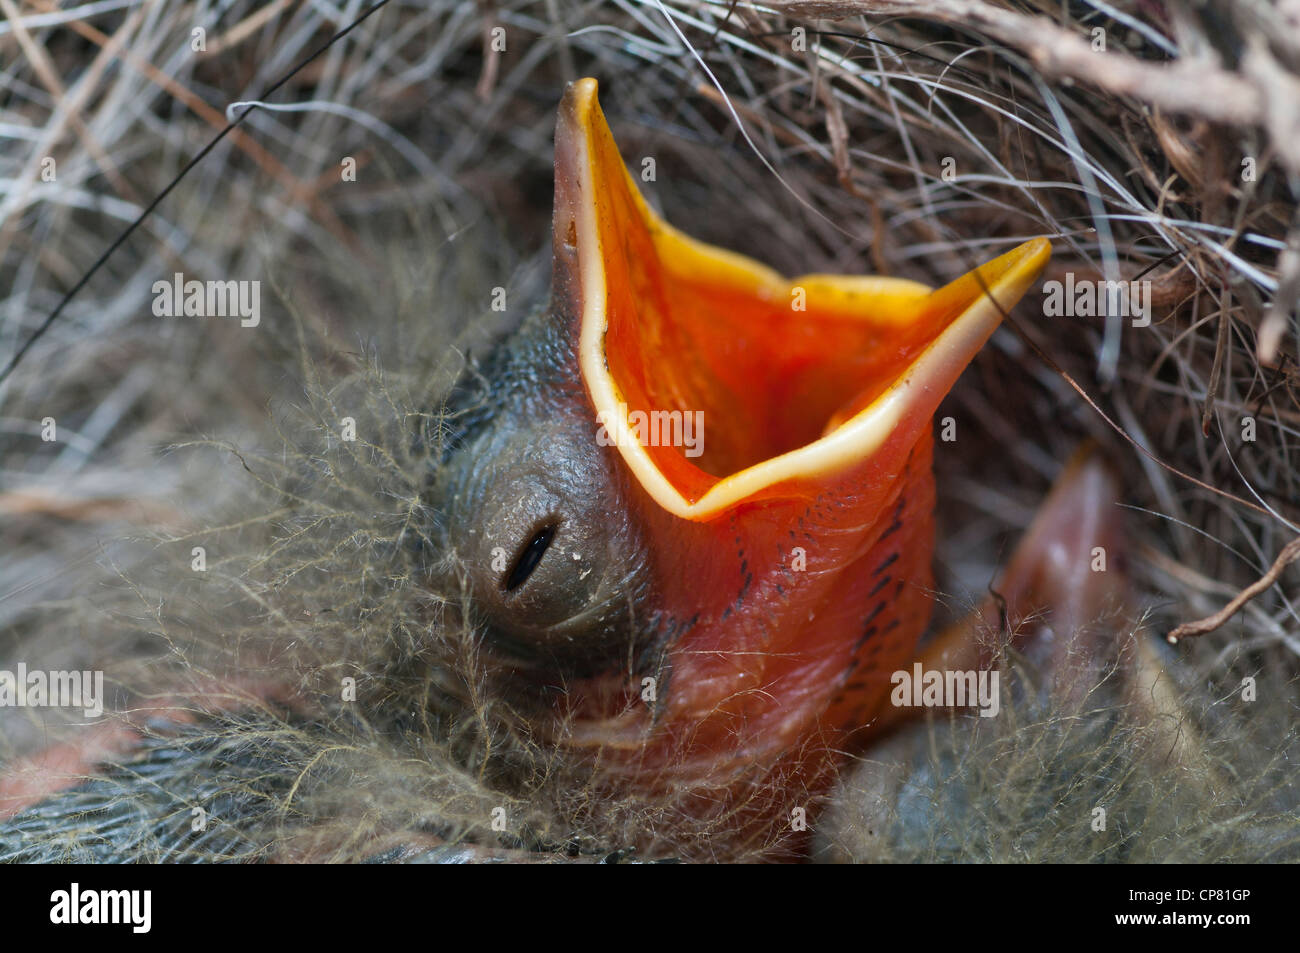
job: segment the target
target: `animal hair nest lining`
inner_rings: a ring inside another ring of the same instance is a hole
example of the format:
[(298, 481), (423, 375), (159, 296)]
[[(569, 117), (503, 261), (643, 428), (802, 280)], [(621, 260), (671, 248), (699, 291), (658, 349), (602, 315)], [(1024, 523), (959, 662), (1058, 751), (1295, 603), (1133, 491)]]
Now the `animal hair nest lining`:
[[(456, 593), (423, 586), (433, 515), (421, 499), (431, 453), (448, 429), (438, 403), (467, 365), (546, 294), (553, 112), (565, 80), (593, 74), (626, 159), (656, 159), (647, 197), (686, 232), (796, 272), (878, 272), (938, 283), (1031, 235), (1049, 234), (1058, 249), (1045, 279), (1151, 280), (1152, 324), (1043, 317), (1035, 294), (993, 339), (940, 411), (959, 420), (959, 440), (939, 446), (938, 622), (976, 602), (1075, 446), (1091, 438), (1121, 470), (1133, 549), (1126, 561), (1147, 633), (1210, 615), (1262, 576), (1298, 530), (1295, 300), (1300, 289), (1300, 219), (1296, 214), (1299, 54), (1296, 6), (866, 0), (753, 4), (668, 0), (574, 4), (434, 1), (389, 6), (278, 93), (279, 102), (330, 102), (331, 108), (255, 112), (187, 177), (71, 304), (0, 389), (0, 664), (103, 669), (126, 707), (185, 685), (275, 682), (288, 702), (204, 712), (191, 726), (147, 725), (142, 755), (41, 808), (80, 821), (36, 842), (0, 824), (0, 856), (106, 859), (94, 835), (126, 824), (137, 857), (153, 859), (404, 858), (457, 849), (546, 859), (618, 857), (732, 859), (783, 856), (783, 844), (726, 842), (745, 801), (700, 814), (670, 797), (614, 799), (529, 732), (527, 712), (500, 692)], [(1205, 753), (1202, 768), (1150, 758), (1152, 726), (1119, 719), (1103, 687), (1091, 719), (1027, 695), (1009, 720), (926, 722), (927, 757), (896, 741), (891, 757), (918, 767), (890, 814), (894, 840), (875, 836), (879, 805), (857, 787), (883, 755), (844, 776), (820, 850), (833, 859), (1276, 859), (1296, 854), (1296, 801), (1279, 779), (1294, 752), (1299, 626), (1291, 567), (1217, 632), (1183, 644), (1171, 668)], [(5, 100), (0, 105), (0, 358), (11, 354), (115, 236), (224, 122), (225, 104), (251, 99), (343, 24), (321, 5), (186, 2), (91, 12), (4, 1)], [(176, 271), (263, 280), (262, 324), (155, 319), (149, 308), (152, 281)], [(62, 712), (0, 710), (0, 762), (14, 762), (64, 732)], [(197, 840), (172, 835), (196, 802), (236, 805), (247, 822)], [(1122, 804), (1123, 822), (1102, 846), (1069, 826), (1101, 796)], [(124, 793), (189, 761), (206, 773), (171, 778), (154, 805), (132, 804)], [(1041, 762), (1053, 766), (1023, 798), (1008, 780)], [(1254, 708), (1227, 700), (1245, 676), (1261, 681)], [(337, 703), (341, 678), (356, 678), (364, 707)], [(1177, 811), (1153, 809), (1168, 783), (1184, 796)], [(505, 840), (490, 824), (496, 807), (514, 820)], [(356, 160), (358, 181), (339, 182), (340, 157)], [(45, 417), (58, 420), (59, 443), (38, 439)], [(197, 545), (207, 550), (207, 573), (189, 570)], [(341, 418), (355, 420), (357, 441), (339, 440)], [(504, 314), (490, 309), (496, 287), (513, 303)], [(196, 24), (205, 30), (207, 51), (190, 50)], [(484, 41), (504, 28), (504, 52)]]

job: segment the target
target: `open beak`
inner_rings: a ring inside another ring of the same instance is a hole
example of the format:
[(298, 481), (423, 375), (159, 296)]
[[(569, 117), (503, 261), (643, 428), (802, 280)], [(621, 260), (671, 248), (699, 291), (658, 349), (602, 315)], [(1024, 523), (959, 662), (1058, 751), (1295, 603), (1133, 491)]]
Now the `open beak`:
[(746, 257), (694, 241), (663, 221), (648, 207), (623, 162), (597, 102), (597, 83), (588, 78), (570, 85), (560, 109), (556, 143), (555, 284), (557, 312), (567, 320), (597, 439), (617, 453), (634, 489), (621, 505), (637, 507), (658, 567), (659, 616), (676, 620), (662, 653), (655, 723), (680, 746), (744, 735), (765, 746), (791, 744), (813, 726), (853, 728), (869, 719), (887, 693), (889, 672), (908, 662), (928, 619), (932, 536), (931, 419), (939, 403), (998, 324), (1036, 279), (1051, 254), (1047, 240), (1033, 239), (938, 290), (897, 278), (812, 275), (789, 279)]
[[(557, 147), (557, 242), (576, 242), (580, 302), (579, 358), (582, 375), (594, 407), (637, 481), (666, 510), (685, 519), (704, 520), (751, 500), (823, 482), (874, 453), (900, 428), (914, 434), (924, 427), (962, 370), (1042, 270), (1051, 252), (1046, 239), (1034, 239), (937, 291), (912, 281), (884, 277), (809, 275), (789, 280), (749, 258), (692, 240), (659, 218), (643, 198), (626, 169), (598, 104), (595, 79), (573, 83), (561, 107)], [(627, 415), (635, 411), (701, 411), (708, 433), (700, 448), (644, 444)]]

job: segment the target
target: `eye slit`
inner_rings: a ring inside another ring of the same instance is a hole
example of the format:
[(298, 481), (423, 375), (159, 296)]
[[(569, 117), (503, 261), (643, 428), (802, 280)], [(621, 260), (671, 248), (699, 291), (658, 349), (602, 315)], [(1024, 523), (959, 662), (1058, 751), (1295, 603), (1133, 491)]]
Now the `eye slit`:
[(514, 591), (526, 581), (537, 567), (556, 534), (557, 527), (552, 524), (540, 528), (520, 553), (502, 584), (506, 592)]

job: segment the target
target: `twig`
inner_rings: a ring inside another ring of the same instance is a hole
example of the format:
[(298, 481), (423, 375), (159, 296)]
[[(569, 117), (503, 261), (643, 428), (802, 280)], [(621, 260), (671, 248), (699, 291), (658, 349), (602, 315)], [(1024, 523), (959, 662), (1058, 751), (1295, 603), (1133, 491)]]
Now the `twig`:
[(1300, 537), (1297, 537), (1283, 548), (1269, 570), (1257, 581), (1244, 589), (1219, 612), (1195, 622), (1188, 623), (1178, 626), (1168, 634), (1167, 639), (1170, 644), (1175, 644), (1182, 638), (1204, 635), (1221, 627), (1249, 601), (1273, 586), (1285, 568), (1300, 557)]
[(1202, 412), (1201, 428), (1203, 436), (1209, 437), (1214, 416), (1215, 404), (1219, 397), (1223, 382), (1224, 367), (1230, 350), (1231, 306), (1231, 287), (1224, 281), (1224, 302), (1220, 310), (1215, 351)]
[[(1084, 36), (1058, 26), (1046, 17), (1027, 15), (980, 0), (769, 0), (768, 6), (783, 13), (813, 18), (843, 19), (854, 16), (896, 16), (932, 18), (960, 28), (972, 28), (1023, 53), (1046, 78), (1083, 80), (1116, 96), (1133, 96), (1168, 112), (1199, 117), (1234, 127), (1265, 126), (1279, 144), (1292, 142), (1300, 121), (1295, 95), (1300, 82), (1284, 70), (1261, 43), (1252, 45), (1244, 60), (1242, 72), (1228, 71), (1214, 62), (1191, 57), (1167, 62), (1146, 61), (1120, 51), (1096, 52)], [(1295, 170), (1300, 160), (1286, 154), (1282, 158)]]

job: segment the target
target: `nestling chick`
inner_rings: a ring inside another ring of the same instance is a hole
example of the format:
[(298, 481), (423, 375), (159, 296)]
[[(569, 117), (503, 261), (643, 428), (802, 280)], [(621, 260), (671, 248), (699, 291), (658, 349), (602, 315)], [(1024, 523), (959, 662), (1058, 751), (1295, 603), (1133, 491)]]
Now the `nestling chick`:
[[(932, 417), (940, 399), (1047, 262), (1048, 243), (1034, 239), (937, 291), (900, 279), (809, 276), (788, 280), (749, 260), (687, 239), (653, 214), (626, 170), (598, 107), (594, 80), (570, 87), (557, 124), (552, 299), (462, 379), (440, 408), (399, 397), (362, 422), (364, 454), (323, 437), (300, 474), (272, 482), (284, 527), (223, 584), (169, 596), (162, 636), (177, 663), (172, 671), (124, 673), (117, 681), (132, 699), (112, 721), (8, 769), (1, 782), (0, 856), (16, 859), (557, 859), (564, 856), (735, 859), (803, 856), (810, 820), (820, 855), (852, 860), (880, 856), (853, 839), (879, 826), (856, 771), (831, 795), (837, 770), (889, 723), (909, 743), (889, 704), (893, 675), (921, 655), (991, 665), (963, 632), (921, 646), (933, 598)], [(943, 819), (913, 811), (901, 793), (887, 804), (894, 857), (934, 832), (966, 826), (960, 806)], [(1101, 601), (1034, 579), (1003, 583), (1015, 607), (1055, 600), (1073, 622)], [(1059, 521), (1011, 562), (1011, 576), (1059, 542), (1095, 543), (1078, 522)], [(1068, 498), (1094, 515), (1114, 500), (1087, 494)], [(926, 750), (908, 750), (923, 784)], [(1089, 678), (1109, 670), (1091, 663), (1077, 668)], [(270, 565), (270, 585), (248, 584)]]

